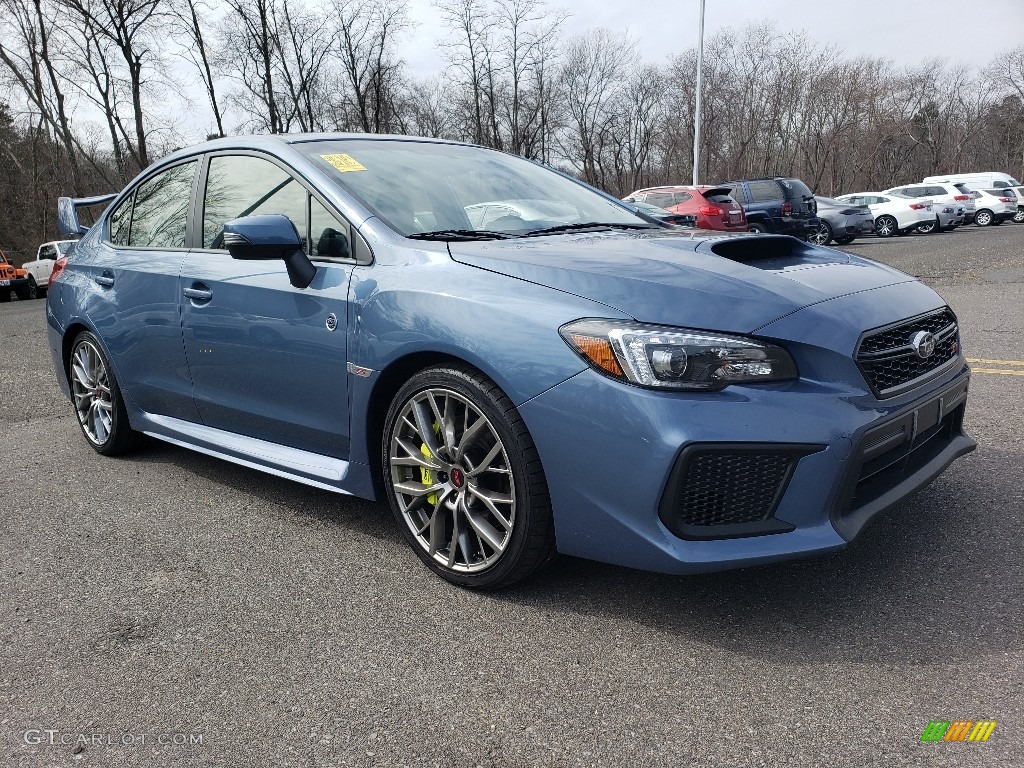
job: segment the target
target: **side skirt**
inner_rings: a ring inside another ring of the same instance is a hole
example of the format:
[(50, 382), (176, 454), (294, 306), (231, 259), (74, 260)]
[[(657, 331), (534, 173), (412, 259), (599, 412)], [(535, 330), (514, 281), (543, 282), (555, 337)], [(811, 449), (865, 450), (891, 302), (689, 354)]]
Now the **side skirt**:
[[(357, 490), (349, 490), (349, 480), (357, 480), (348, 476), (353, 465), (349, 462), (166, 416), (135, 412), (132, 419), (134, 428), (157, 439), (218, 458), (308, 485), (347, 495), (365, 495)], [(354, 474), (359, 475), (360, 464)]]

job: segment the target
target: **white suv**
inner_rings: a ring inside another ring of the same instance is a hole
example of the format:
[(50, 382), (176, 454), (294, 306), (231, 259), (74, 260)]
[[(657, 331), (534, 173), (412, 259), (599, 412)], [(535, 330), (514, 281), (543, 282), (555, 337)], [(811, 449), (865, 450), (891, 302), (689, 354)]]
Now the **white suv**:
[(44, 296), (56, 260), (66, 255), (73, 244), (78, 241), (70, 240), (45, 243), (39, 246), (36, 260), (24, 263), (21, 267), (28, 272), (29, 281), (36, 286), (37, 293), (40, 297)]
[[(954, 217), (962, 213), (962, 223), (970, 223), (974, 220), (976, 209), (973, 195), (965, 185), (951, 182), (941, 183), (915, 183), (886, 190), (885, 194), (895, 194), (915, 198), (927, 198), (933, 201), (933, 206), (937, 213), (945, 213), (950, 214)], [(930, 231), (935, 228), (935, 223), (925, 225), (917, 231)], [(940, 223), (940, 231), (944, 228), (950, 230), (959, 225)], [(940, 221), (946, 216), (939, 216)]]
[(1017, 201), (1016, 196), (1010, 196), (1005, 187), (1000, 189), (977, 190), (973, 193), (975, 197), (976, 211), (975, 223), (979, 226), (985, 226), (1002, 224), (1006, 220), (1013, 219), (1017, 211)]
[(1013, 221), (1016, 223), (1024, 223), (1024, 186), (1018, 186), (1007, 189), (999, 190), (1003, 193), (1008, 192), (1013, 192), (1016, 198), (1017, 209), (1013, 217)]

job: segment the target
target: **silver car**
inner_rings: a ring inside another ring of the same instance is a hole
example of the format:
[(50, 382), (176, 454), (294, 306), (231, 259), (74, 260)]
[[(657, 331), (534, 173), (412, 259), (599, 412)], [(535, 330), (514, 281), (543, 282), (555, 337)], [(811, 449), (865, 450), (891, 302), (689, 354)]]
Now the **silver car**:
[(867, 205), (840, 202), (832, 198), (821, 196), (814, 196), (817, 203), (818, 228), (808, 238), (809, 242), (819, 245), (827, 245), (834, 240), (838, 245), (846, 245), (861, 235), (874, 233), (875, 224), (873, 214)]

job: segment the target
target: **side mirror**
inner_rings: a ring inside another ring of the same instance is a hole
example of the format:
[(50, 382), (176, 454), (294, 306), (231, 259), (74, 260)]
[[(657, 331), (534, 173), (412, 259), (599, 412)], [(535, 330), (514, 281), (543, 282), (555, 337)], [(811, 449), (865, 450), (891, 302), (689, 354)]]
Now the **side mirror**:
[(292, 221), (286, 216), (279, 214), (269, 214), (244, 217), (225, 222), (223, 241), (233, 259), (247, 260), (284, 259), (290, 282), (296, 288), (303, 289), (309, 286), (316, 273), (316, 268), (305, 254), (302, 241)]

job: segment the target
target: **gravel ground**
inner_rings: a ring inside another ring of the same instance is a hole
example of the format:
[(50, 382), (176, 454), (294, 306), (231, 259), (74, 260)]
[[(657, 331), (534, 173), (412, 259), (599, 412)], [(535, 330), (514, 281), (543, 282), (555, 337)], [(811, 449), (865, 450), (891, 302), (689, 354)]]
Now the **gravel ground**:
[[(981, 446), (898, 511), (875, 524), (843, 552), (811, 560), (698, 577), (665, 577), (566, 558), (526, 585), (493, 595), (452, 588), (428, 573), (405, 545), (384, 506), (340, 497), (154, 441), (129, 459), (103, 459), (88, 448), (54, 382), (43, 331), (44, 301), (0, 304), (0, 412), (6, 485), (0, 531), (0, 765), (9, 766), (539, 766), (1024, 766), (1022, 487), (1024, 376), (975, 373), (967, 427)], [(940, 291), (961, 316), (965, 348), (973, 358), (1024, 361), (1024, 226), (855, 242), (848, 249), (917, 274)], [(934, 720), (998, 720), (987, 743), (919, 743), (924, 726)]]

